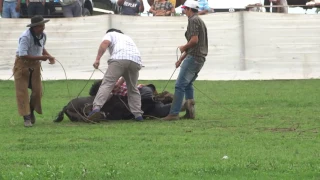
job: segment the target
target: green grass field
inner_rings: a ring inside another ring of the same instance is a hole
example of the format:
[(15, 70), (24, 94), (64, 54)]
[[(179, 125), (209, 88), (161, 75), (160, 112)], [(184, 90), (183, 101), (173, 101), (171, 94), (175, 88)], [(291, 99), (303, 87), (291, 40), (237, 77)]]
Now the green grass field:
[[(17, 112), (14, 87), (12, 81), (0, 81), (1, 96), (0, 141), (0, 179), (99, 179), (164, 179), (274, 179), (320, 179), (320, 139), (319, 135), (320, 127), (320, 80), (294, 80), (290, 81), (199, 81), (195, 82), (196, 110), (196, 119), (167, 122), (159, 120), (146, 120), (142, 123), (133, 121), (113, 121), (97, 124), (71, 123), (66, 116), (62, 123), (57, 124), (52, 121), (58, 111), (72, 98), (76, 97), (87, 81), (69, 81), (71, 98), (68, 94), (66, 81), (50, 81), (44, 82), (43, 115), (37, 115), (37, 123), (31, 128), (24, 128), (22, 119)], [(165, 85), (166, 81), (153, 81), (160, 92)], [(173, 80), (167, 88), (171, 93), (175, 89)], [(92, 83), (91, 81), (87, 87), (81, 95), (86, 96)], [(222, 157), (228, 155), (228, 160)], [(142, 83), (151, 83), (144, 80)], [(208, 96), (203, 95), (201, 91)]]

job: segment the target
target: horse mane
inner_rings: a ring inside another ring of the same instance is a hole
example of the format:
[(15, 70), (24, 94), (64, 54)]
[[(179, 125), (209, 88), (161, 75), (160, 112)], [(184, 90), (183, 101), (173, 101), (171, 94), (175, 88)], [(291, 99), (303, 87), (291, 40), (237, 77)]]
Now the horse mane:
[(97, 80), (99, 81), (95, 81), (92, 85), (90, 89), (89, 94), (91, 96), (96, 96), (97, 93), (99, 89), (102, 82), (102, 80)]

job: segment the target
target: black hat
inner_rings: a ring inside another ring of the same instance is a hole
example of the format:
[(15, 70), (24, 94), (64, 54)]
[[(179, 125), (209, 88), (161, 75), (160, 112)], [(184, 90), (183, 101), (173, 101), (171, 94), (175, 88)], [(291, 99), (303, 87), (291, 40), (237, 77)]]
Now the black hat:
[(112, 32), (116, 32), (119, 33), (124, 34), (121, 30), (113, 28), (112, 28), (108, 30), (107, 31), (106, 33)]
[(31, 19), (31, 24), (27, 25), (27, 27), (32, 27), (42, 24), (46, 23), (51, 20), (44, 20), (42, 16), (38, 15), (35, 16), (34, 15)]

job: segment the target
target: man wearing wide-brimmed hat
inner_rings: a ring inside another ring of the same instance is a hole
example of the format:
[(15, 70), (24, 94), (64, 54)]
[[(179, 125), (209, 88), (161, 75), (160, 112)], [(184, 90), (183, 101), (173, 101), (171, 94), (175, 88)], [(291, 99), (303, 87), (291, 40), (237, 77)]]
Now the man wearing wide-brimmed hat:
[[(24, 117), (24, 125), (27, 127), (31, 127), (35, 122), (34, 110), (35, 111), (40, 114), (42, 114), (41, 100), (42, 94), (41, 70), (41, 62), (49, 60), (49, 64), (55, 64), (55, 58), (50, 55), (45, 49), (46, 39), (46, 34), (44, 33), (45, 25), (49, 20), (44, 20), (42, 16), (35, 16), (31, 18), (31, 24), (27, 25), (28, 29), (20, 35), (18, 49), (16, 52), (16, 57), (13, 70), (15, 82), (16, 96), (19, 114)], [(28, 88), (31, 89), (31, 93), (30, 100), (28, 93)]]

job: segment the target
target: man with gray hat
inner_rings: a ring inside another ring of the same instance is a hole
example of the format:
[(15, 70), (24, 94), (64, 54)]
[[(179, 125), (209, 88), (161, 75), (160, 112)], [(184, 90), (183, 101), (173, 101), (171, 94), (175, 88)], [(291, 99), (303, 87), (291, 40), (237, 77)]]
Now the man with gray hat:
[[(13, 69), (15, 85), (17, 105), (19, 114), (24, 117), (24, 127), (31, 127), (35, 123), (35, 119), (34, 112), (35, 110), (38, 114), (42, 114), (41, 100), (42, 96), (42, 92), (41, 71), (40, 73), (41, 66), (41, 62), (49, 60), (49, 64), (55, 64), (55, 58), (50, 55), (45, 48), (47, 38), (45, 32), (44, 34), (45, 24), (50, 20), (44, 20), (42, 16), (35, 16), (31, 18), (31, 24), (27, 25), (28, 29), (23, 32), (19, 39), (18, 49), (16, 52), (16, 57)], [(29, 100), (28, 88), (31, 89), (31, 95)]]
[(196, 79), (205, 62), (208, 51), (208, 46), (207, 29), (205, 24), (202, 19), (198, 15), (198, 2), (193, 0), (187, 0), (182, 7), (184, 11), (188, 18), (188, 23), (187, 30), (185, 36), (187, 43), (179, 48), (182, 54), (179, 60), (175, 64), (177, 69), (181, 64), (181, 68), (175, 85), (175, 91), (171, 108), (170, 113), (164, 120), (179, 120), (179, 112), (182, 106), (184, 95), (187, 103), (187, 110), (185, 116), (182, 118), (195, 119), (195, 114), (194, 103), (195, 105), (194, 96), (193, 83)]

